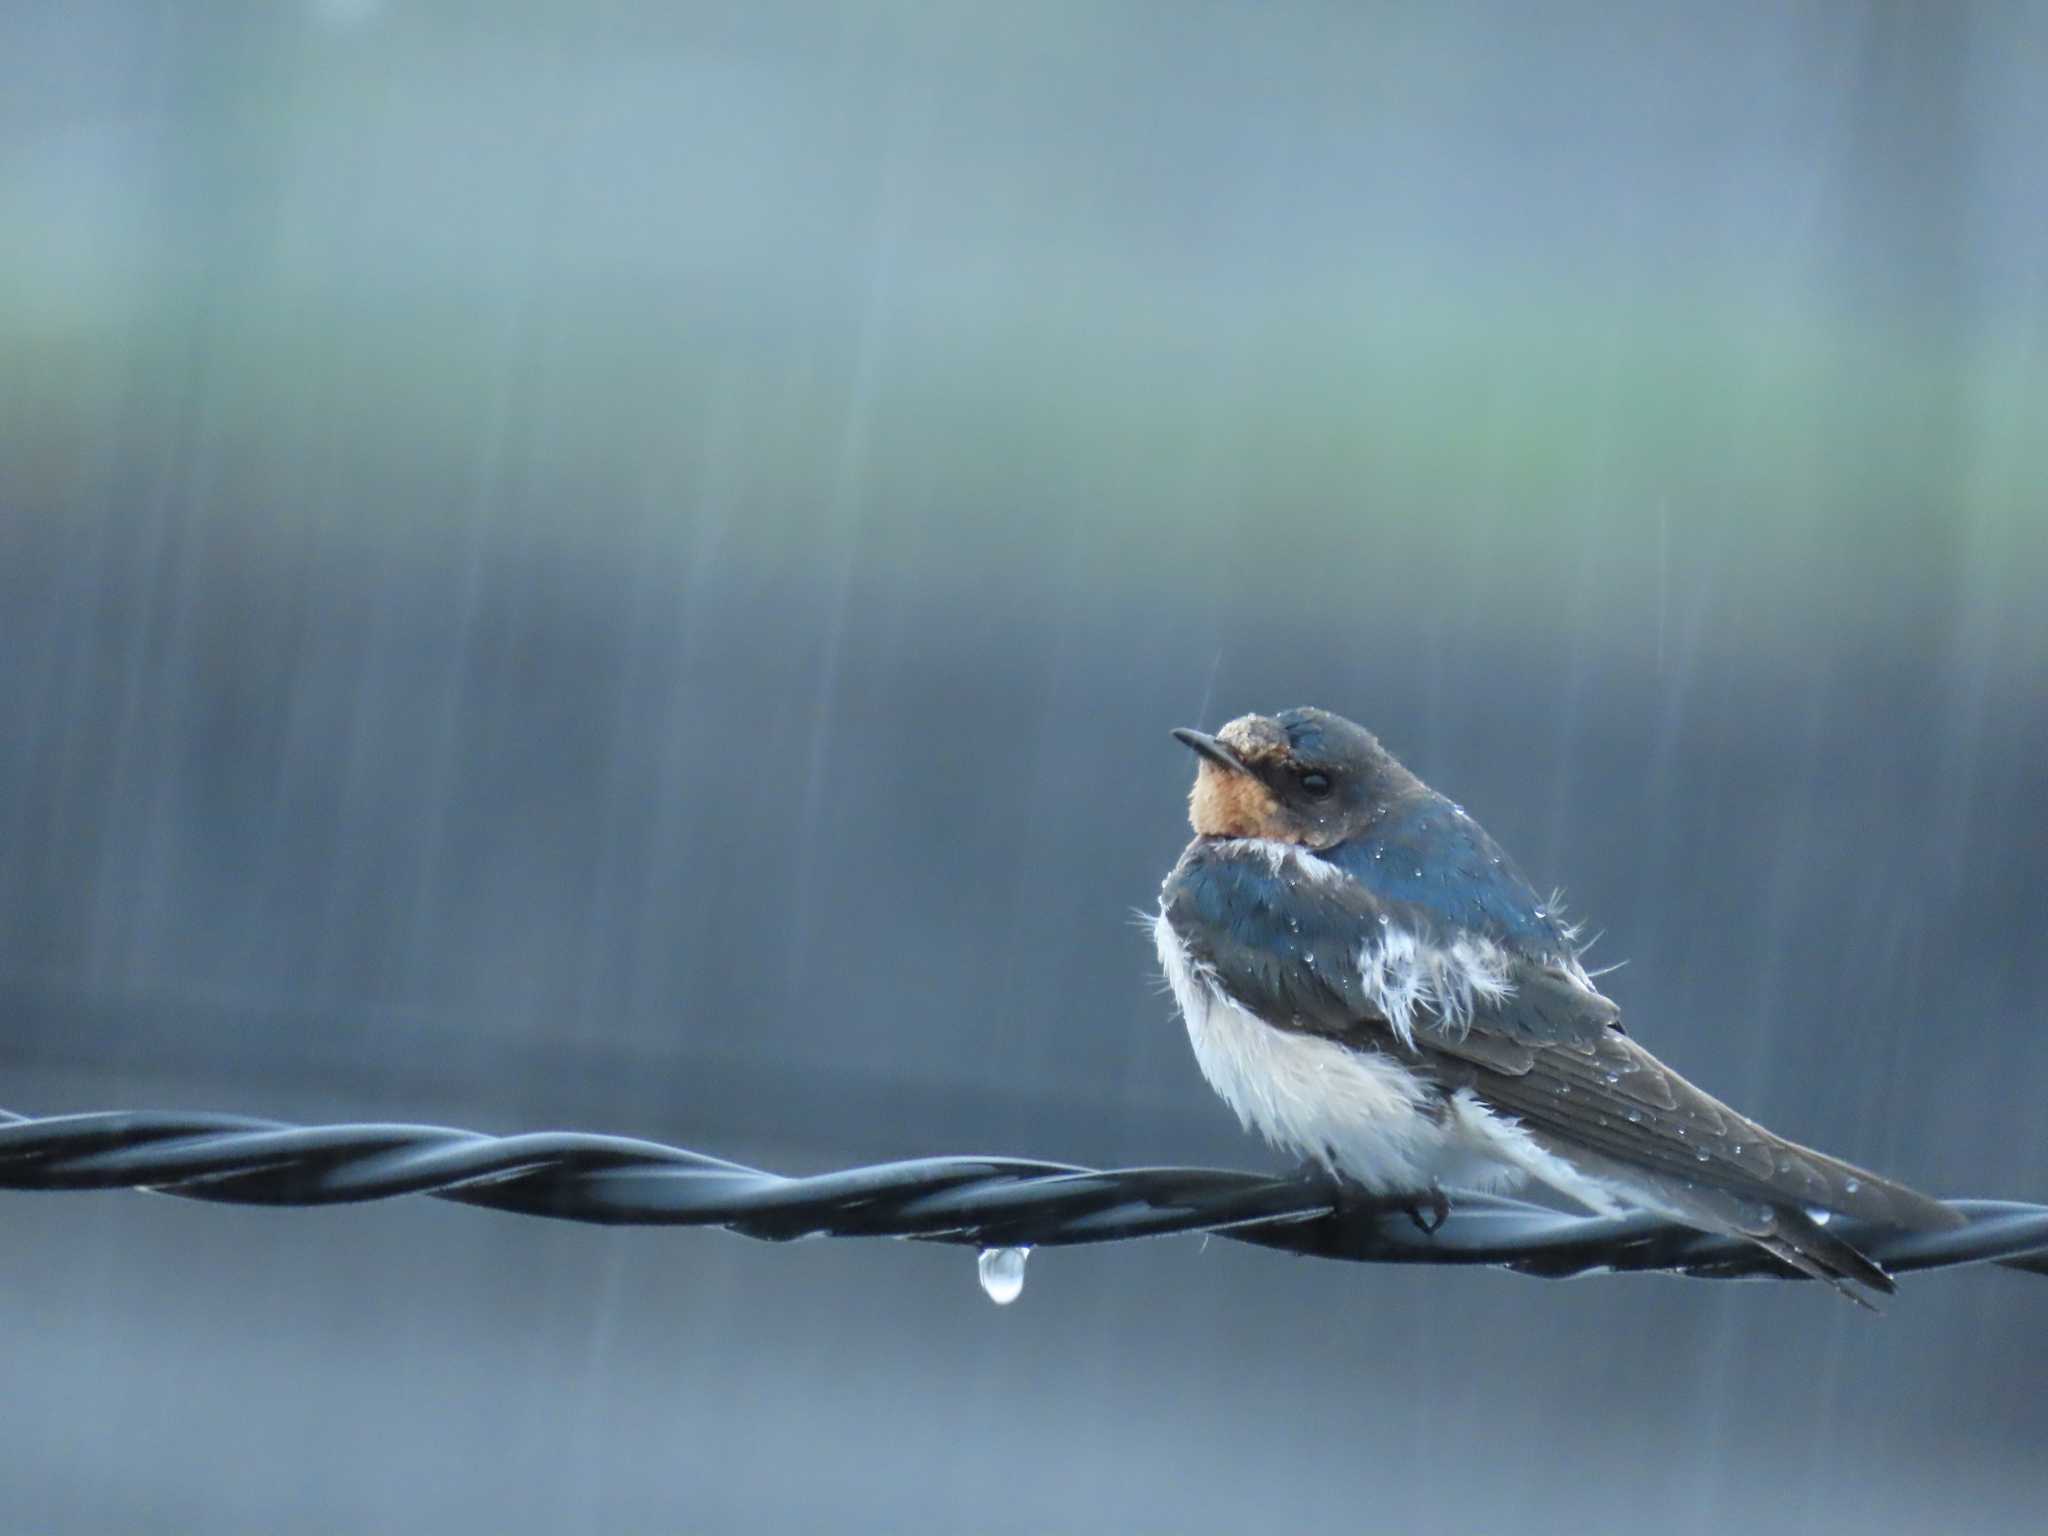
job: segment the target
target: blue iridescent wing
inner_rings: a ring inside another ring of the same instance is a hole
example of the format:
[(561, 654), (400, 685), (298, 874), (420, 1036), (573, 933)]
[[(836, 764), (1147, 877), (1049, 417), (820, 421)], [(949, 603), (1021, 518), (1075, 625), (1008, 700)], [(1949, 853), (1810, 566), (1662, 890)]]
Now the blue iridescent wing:
[(1353, 879), (1308, 873), (1315, 867), (1248, 843), (1196, 841), (1184, 855), (1162, 892), (1165, 915), (1195, 960), (1231, 999), (1272, 1026), (1327, 1037), (1354, 1048), (1393, 1054), (1437, 1083), (1447, 1095), (1465, 1089), (1566, 1154), (1580, 1154), (1652, 1182), (1674, 1204), (1723, 1196), (1795, 1208), (1812, 1204), (1895, 1225), (1936, 1226), (1954, 1219), (1936, 1202), (1861, 1169), (1780, 1139), (1671, 1071), (1622, 1032), (1619, 1008), (1556, 960), (1504, 948), (1503, 990), (1454, 1015), (1438, 1007), (1417, 1010), (1404, 1039), (1369, 985), (1360, 959), (1377, 934), (1403, 931), (1440, 950), (1471, 934), (1443, 921), (1441, 905), (1393, 900)]

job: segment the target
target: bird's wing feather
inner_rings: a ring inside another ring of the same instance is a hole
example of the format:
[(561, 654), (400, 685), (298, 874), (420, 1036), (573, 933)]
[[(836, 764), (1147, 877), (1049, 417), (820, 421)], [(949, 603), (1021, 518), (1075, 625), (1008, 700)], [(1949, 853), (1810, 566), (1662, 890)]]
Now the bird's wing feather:
[(1691, 1188), (1775, 1206), (1818, 1206), (1881, 1223), (1915, 1227), (1947, 1226), (1958, 1219), (1940, 1203), (1871, 1173), (1779, 1138), (1686, 1081), (1621, 1031), (1619, 1006), (1587, 985), (1563, 957), (1504, 956), (1504, 991), (1455, 1010), (1422, 1007), (1398, 1031), (1365, 979), (1360, 956), (1376, 934), (1395, 928), (1447, 949), (1458, 935), (1430, 931), (1428, 914), (1381, 900), (1355, 880), (1314, 879), (1262, 859), (1218, 851), (1184, 861), (1163, 891), (1166, 915), (1222, 989), (1265, 1022), (1399, 1057), (1433, 1076), (1448, 1092), (1467, 1087), (1488, 1106), (1513, 1117), (1565, 1155), (1580, 1150), (1615, 1168), (1641, 1172), (1667, 1191)]
[[(1710, 1189), (1771, 1206), (1818, 1207), (1889, 1225), (1927, 1228), (1953, 1225), (1958, 1219), (1947, 1207), (1904, 1186), (1780, 1137), (1688, 1082), (1620, 1030), (1618, 1008), (1601, 994), (1522, 962), (1514, 971), (1515, 990), (1498, 1004), (1476, 1010), (1469, 1029), (1437, 1026), (1416, 1036), (1437, 1059), (1437, 1075), (1446, 1085), (1468, 1087), (1486, 1104), (1555, 1141), (1657, 1176), (1669, 1190)], [(1523, 1043), (1531, 1037), (1530, 1009), (1544, 1016), (1579, 1010), (1585, 1027), (1538, 1026), (1543, 1042), (1523, 1045), (1519, 1058), (1507, 1060), (1498, 1043), (1503, 1036)]]

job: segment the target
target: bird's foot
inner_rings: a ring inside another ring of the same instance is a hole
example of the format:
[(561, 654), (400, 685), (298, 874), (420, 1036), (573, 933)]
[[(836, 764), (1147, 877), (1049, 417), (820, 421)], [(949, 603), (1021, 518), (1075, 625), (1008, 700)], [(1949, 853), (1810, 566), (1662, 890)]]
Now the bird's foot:
[(1441, 1188), (1432, 1185), (1423, 1199), (1409, 1202), (1404, 1208), (1411, 1222), (1426, 1236), (1434, 1236), (1441, 1228), (1450, 1215), (1450, 1203)]
[(1426, 1236), (1434, 1236), (1448, 1218), (1451, 1205), (1441, 1188), (1434, 1186), (1419, 1194), (1387, 1195), (1374, 1194), (1317, 1161), (1311, 1159), (1301, 1163), (1296, 1176), (1330, 1185), (1333, 1190), (1332, 1213), (1340, 1222), (1359, 1221), (1400, 1211)]

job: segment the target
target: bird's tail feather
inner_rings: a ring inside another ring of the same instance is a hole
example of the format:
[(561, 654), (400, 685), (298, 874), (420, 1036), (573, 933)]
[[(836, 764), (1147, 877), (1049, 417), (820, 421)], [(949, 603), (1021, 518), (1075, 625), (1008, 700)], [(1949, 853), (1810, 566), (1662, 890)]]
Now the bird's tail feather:
[(1777, 1230), (1768, 1236), (1752, 1238), (1768, 1251), (1808, 1276), (1826, 1281), (1850, 1300), (1869, 1308), (1870, 1302), (1850, 1287), (1850, 1281), (1885, 1295), (1895, 1294), (1896, 1284), (1888, 1273), (1852, 1244), (1823, 1227), (1804, 1212), (1787, 1206), (1773, 1210)]
[[(1758, 1245), (1794, 1271), (1824, 1282), (1866, 1309), (1872, 1305), (1855, 1287), (1886, 1295), (1895, 1293), (1896, 1285), (1884, 1269), (1826, 1223), (1832, 1210), (1892, 1226), (1948, 1226), (1964, 1219), (1940, 1203), (1820, 1155), (1792, 1148), (1814, 1167), (1812, 1187), (1801, 1192), (1812, 1201), (1787, 1199), (1780, 1189), (1759, 1185), (1743, 1190), (1624, 1165), (1580, 1149), (1569, 1153), (1572, 1162), (1633, 1203), (1656, 1210), (1701, 1230), (1743, 1238)], [(1837, 1184), (1836, 1170), (1848, 1170), (1839, 1179), (1854, 1181), (1830, 1194), (1825, 1186)], [(1859, 1198), (1871, 1179), (1879, 1188), (1868, 1203)]]
[(1797, 1272), (1826, 1283), (1850, 1301), (1871, 1310), (1876, 1310), (1856, 1286), (1884, 1295), (1895, 1294), (1897, 1285), (1885, 1270), (1844, 1237), (1829, 1230), (1822, 1220), (1795, 1205), (1747, 1200), (1719, 1190), (1665, 1187), (1657, 1192), (1659, 1200), (1683, 1220), (1753, 1242)]

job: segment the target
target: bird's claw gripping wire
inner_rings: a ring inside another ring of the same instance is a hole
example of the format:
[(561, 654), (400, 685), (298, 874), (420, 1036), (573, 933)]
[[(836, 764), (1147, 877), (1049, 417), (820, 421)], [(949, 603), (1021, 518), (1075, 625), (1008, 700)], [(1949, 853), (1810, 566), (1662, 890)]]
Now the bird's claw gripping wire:
[[(1406, 1204), (1403, 1209), (1415, 1227), (1425, 1236), (1435, 1236), (1449, 1218), (1450, 1202), (1441, 1187), (1432, 1186), (1421, 1199)], [(1425, 1220), (1425, 1206), (1429, 1216)]]
[(1392, 1195), (1375, 1194), (1312, 1159), (1300, 1164), (1295, 1175), (1330, 1191), (1333, 1219), (1346, 1224), (1371, 1221), (1398, 1210), (1425, 1236), (1435, 1236), (1450, 1216), (1450, 1201), (1440, 1186), (1433, 1185), (1424, 1191)]

